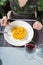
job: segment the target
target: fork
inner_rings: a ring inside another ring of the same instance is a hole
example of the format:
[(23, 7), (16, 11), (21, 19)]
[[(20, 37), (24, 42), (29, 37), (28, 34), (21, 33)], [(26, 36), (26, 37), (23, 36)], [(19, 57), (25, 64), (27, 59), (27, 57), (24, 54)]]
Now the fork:
[(9, 35), (9, 36), (13, 35), (9, 32), (3, 31), (0, 31), (0, 33), (4, 34), (4, 33)]

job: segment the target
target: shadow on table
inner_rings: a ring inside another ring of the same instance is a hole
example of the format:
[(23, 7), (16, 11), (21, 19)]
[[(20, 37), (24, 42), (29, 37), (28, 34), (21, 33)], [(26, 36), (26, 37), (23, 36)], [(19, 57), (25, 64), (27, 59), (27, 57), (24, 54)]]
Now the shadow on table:
[(2, 65), (2, 60), (0, 58), (0, 65)]
[(38, 31), (34, 29), (34, 35), (33, 40), (37, 45), (38, 43), (39, 38)]

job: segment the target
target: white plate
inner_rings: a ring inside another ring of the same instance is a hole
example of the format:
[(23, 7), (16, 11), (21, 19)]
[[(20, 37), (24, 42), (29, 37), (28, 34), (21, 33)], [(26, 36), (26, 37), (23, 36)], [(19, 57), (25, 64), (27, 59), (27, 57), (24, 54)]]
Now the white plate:
[(10, 23), (11, 26), (6, 26), (5, 30), (3, 30), (11, 33), (11, 30), (12, 26), (21, 26), (25, 28), (26, 29), (28, 34), (26, 39), (24, 40), (16, 40), (11, 36), (7, 35), (9, 34), (4, 33), (4, 37), (7, 42), (12, 45), (17, 46), (22, 46), (30, 42), (32, 39), (34, 35), (34, 33), (33, 29), (30, 24), (26, 22), (21, 20), (16, 20), (18, 21), (12, 21), (14, 22)]

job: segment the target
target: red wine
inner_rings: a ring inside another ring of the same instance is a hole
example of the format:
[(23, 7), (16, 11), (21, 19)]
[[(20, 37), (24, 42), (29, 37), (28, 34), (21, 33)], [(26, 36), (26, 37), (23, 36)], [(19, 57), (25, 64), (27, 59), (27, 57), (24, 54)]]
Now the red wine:
[(35, 45), (30, 43), (31, 44), (27, 44), (27, 46), (30, 50), (31, 49), (35, 48)]
[(26, 51), (30, 53), (34, 52), (35, 50), (35, 45), (31, 43), (27, 43), (29, 44), (26, 44)]

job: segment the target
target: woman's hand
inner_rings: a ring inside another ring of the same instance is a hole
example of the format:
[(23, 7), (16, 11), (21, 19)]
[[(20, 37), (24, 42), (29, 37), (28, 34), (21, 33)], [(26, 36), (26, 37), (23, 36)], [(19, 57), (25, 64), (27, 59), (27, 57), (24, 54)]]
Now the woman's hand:
[(7, 16), (4, 16), (2, 19), (1, 26), (4, 26), (9, 25), (10, 22), (6, 21), (10, 18), (11, 11), (10, 10), (7, 14)]
[(37, 21), (33, 24), (33, 28), (37, 30), (41, 30), (43, 26), (39, 21)]
[(2, 19), (1, 26), (5, 26), (8, 25), (7, 21), (7, 17), (5, 15)]

